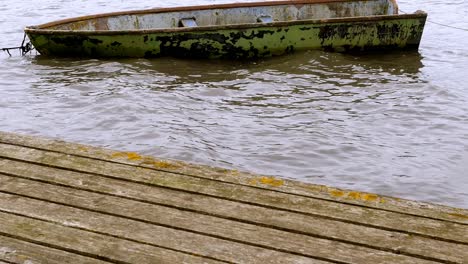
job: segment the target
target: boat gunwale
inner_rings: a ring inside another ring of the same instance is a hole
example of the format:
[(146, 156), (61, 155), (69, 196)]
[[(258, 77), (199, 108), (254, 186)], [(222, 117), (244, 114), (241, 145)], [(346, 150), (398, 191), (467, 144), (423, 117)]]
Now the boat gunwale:
[[(219, 9), (225, 9), (245, 7), (247, 8), (267, 6), (290, 5), (316, 4), (325, 3), (365, 1), (374, 1), (372, 0), (288, 0), (282, 0), (278, 1), (254, 2), (240, 2), (223, 4), (203, 5), (169, 7), (147, 9), (122, 11), (97, 14), (70, 18), (58, 20), (38, 25), (31, 26), (27, 26), (26, 29), (43, 29), (60, 25), (87, 20), (91, 20), (101, 18), (125, 15), (131, 15), (154, 14), (173, 12)], [(398, 15), (398, 11), (399, 9), (396, 0), (389, 0), (394, 6), (394, 15)], [(74, 30), (72, 32), (80, 32)], [(211, 27), (210, 25), (205, 27)]]
[(289, 21), (282, 21), (267, 23), (252, 23), (236, 24), (207, 26), (189, 27), (171, 28), (150, 29), (134, 30), (53, 30), (41, 29), (30, 27), (25, 28), (25, 32), (29, 33), (47, 35), (66, 35), (70, 34), (79, 35), (117, 35), (130, 34), (134, 35), (143, 34), (168, 33), (179, 33), (203, 31), (212, 31), (236, 29), (243, 29), (269, 27), (283, 27), (297, 25), (324, 24), (331, 24), (353, 22), (359, 22), (363, 23), (368, 22), (393, 20), (404, 19), (410, 19), (427, 18), (427, 12), (418, 11), (418, 12), (411, 14), (383, 15), (336, 18), (324, 19), (299, 20)]

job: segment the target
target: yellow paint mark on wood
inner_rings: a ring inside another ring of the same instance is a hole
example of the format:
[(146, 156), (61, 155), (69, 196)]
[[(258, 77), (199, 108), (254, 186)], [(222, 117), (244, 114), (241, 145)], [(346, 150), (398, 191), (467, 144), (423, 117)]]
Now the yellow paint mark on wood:
[(346, 193), (342, 191), (337, 189), (332, 189), (331, 191), (330, 189), (330, 194), (335, 197), (343, 197), (345, 194)]
[(468, 215), (462, 214), (453, 213), (449, 214), (449, 215), (459, 218), (464, 219), (468, 219)]
[(361, 200), (361, 193), (357, 192), (356, 192), (352, 191), (354, 192), (349, 192), (347, 196), (347, 198), (353, 199), (356, 200)]
[(113, 154), (112, 153), (112, 158), (127, 158), (128, 160), (135, 161), (143, 159), (144, 158), (140, 155), (134, 152), (117, 152)]
[[(364, 193), (363, 192), (361, 200), (362, 199), (369, 202), (376, 202), (379, 198), (379, 196), (375, 194), (372, 194)], [(381, 199), (383, 200), (382, 197)]]
[(164, 168), (166, 169), (171, 168), (175, 168), (178, 166), (174, 164), (167, 161), (159, 160), (161, 161), (155, 161), (152, 163), (153, 167), (158, 168)]
[(145, 157), (142, 163), (139, 163), (142, 165), (151, 166), (156, 169), (174, 169), (180, 167), (177, 164), (169, 161), (159, 160), (154, 159), (150, 157)]
[(283, 185), (284, 185), (284, 180), (280, 179), (276, 179), (275, 177), (262, 177), (258, 178), (254, 178), (249, 181), (249, 185), (256, 186), (257, 186), (260, 184), (268, 185), (274, 187), (279, 187)]
[(271, 177), (262, 177), (260, 180), (261, 183), (264, 184), (275, 186), (281, 186), (283, 183), (283, 181), (274, 179), (273, 177), (269, 178)]
[(127, 154), (127, 158), (130, 160), (141, 160), (142, 158), (143, 157), (138, 154), (134, 152), (130, 152), (128, 153)]
[(385, 201), (383, 198), (375, 194), (358, 192), (356, 191), (343, 191), (343, 190), (328, 188), (328, 192), (332, 197), (341, 198), (352, 200), (357, 200), (367, 202), (377, 202), (384, 203)]
[(249, 181), (249, 185), (256, 186), (258, 185), (258, 179), (252, 179)]
[(121, 158), (126, 156), (124, 152), (117, 152), (115, 153), (114, 153), (110, 156), (113, 158)]
[(79, 151), (88, 152), (88, 148), (83, 146), (79, 146), (78, 149)]

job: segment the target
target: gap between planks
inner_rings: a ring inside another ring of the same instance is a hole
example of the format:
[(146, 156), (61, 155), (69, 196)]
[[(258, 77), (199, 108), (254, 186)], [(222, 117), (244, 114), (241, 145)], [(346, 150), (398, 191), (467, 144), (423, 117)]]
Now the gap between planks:
[[(72, 172), (68, 172), (68, 173), (64, 175), (65, 171), (61, 171), (57, 169), (54, 169), (59, 171), (55, 173), (51, 171), (52, 169), (45, 167), (47, 168), (42, 168), (47, 170), (42, 173), (45, 175), (51, 175), (56, 174), (64, 176), (68, 179), (73, 178), (73, 174), (78, 175), (80, 175)], [(39, 186), (35, 186), (34, 184), (29, 183), (27, 184), (23, 184), (20, 186), (30, 186), (32, 190), (26, 191), (23, 193), (29, 194), (35, 190), (43, 190), (48, 189), (37, 185)], [(454, 255), (452, 256), (457, 256), (463, 258), (463, 252), (466, 252), (466, 247), (464, 251), (462, 247), (457, 250), (446, 253), (448, 254), (450, 253)], [(428, 251), (432, 253), (435, 248), (436, 253), (438, 249), (444, 249), (451, 248), (456, 249), (458, 245), (454, 245), (452, 246), (454, 247), (438, 245), (440, 246), (431, 247), (431, 251)], [(32, 170), (28, 172), (28, 173), (32, 175), (40, 171), (40, 167), (38, 167), (34, 165)], [(405, 252), (404, 245), (402, 249), (402, 245), (405, 243), (398, 245), (398, 241), (396, 241), (394, 245), (394, 248), (401, 248), (397, 250), (399, 250)], [(162, 195), (164, 196), (160, 199), (164, 199), (164, 197), (173, 197), (176, 193), (171, 192), (173, 193), (169, 193)], [(142, 193), (147, 194), (150, 189), (146, 190), (136, 190), (135, 193)], [(7, 185), (5, 186), (6, 190), (14, 190), (14, 185)], [(89, 186), (97, 186), (97, 184), (89, 182), (86, 184)], [(12, 164), (14, 168), (19, 168), (18, 164)], [(451, 260), (457, 261), (456, 257), (452, 258), (448, 257), (448, 259), (453, 259)], [(125, 189), (131, 189), (131, 186), (126, 185)], [(358, 237), (359, 237), (359, 232), (358, 232), (353, 236)], [(213, 204), (213, 200), (209, 200), (209, 204)], [(131, 207), (139, 207), (142, 205), (134, 205)], [(83, 179), (78, 179), (78, 182), (83, 182)], [(70, 201), (70, 199), (65, 199), (65, 203), (66, 202)], [(109, 186), (113, 186), (116, 185), (111, 182), (113, 184), (109, 184)], [(82, 196), (89, 197), (89, 194), (85, 195)], [(384, 237), (380, 237), (380, 239), (385, 239), (385, 235)], [(102, 184), (102, 187), (105, 187), (105, 184)], [(439, 250), (439, 254), (441, 251), (443, 255), (443, 251)], [(92, 177), (93, 179), (97, 179), (96, 177)], [(183, 199), (181, 200), (185, 201), (188, 199)], [(258, 210), (258, 208), (254, 208), (254, 210)], [(271, 212), (267, 212), (267, 214), (271, 214)], [(6, 166), (2, 166), (3, 169)], [(424, 248), (427, 250), (428, 248), (429, 247)], [(149, 209), (145, 211), (150, 211)], [(311, 221), (309, 219), (307, 222)], [(391, 235), (390, 233), (386, 235)], [(361, 234), (361, 238), (362, 236), (364, 234)], [(419, 242), (415, 244), (419, 244), (420, 241)], [(139, 185), (134, 185), (137, 186), (141, 186)], [(424, 244), (427, 246), (427, 243)], [(131, 184), (129, 185), (133, 185), (135, 184)], [(199, 209), (203, 210), (203, 208)]]
[[(263, 177), (256, 175), (235, 170), (229, 170), (200, 165), (190, 164), (177, 161), (163, 161), (131, 152), (118, 152), (101, 148), (66, 142), (58, 140), (46, 139), (4, 132), (0, 132), (0, 141), (9, 144), (34, 148), (61, 153), (123, 164), (127, 164), (176, 173), (197, 177), (202, 177), (210, 179), (234, 183), (243, 185), (252, 186), (252, 181), (259, 182)], [(338, 189), (320, 185), (309, 184), (285, 179), (282, 186), (272, 186), (268, 184), (256, 184), (258, 188), (268, 189), (283, 192), (307, 196), (315, 198), (347, 203), (386, 210), (444, 220), (453, 221), (464, 224), (468, 224), (468, 210), (439, 205), (425, 203), (378, 195)], [(159, 166), (156, 169), (153, 165), (157, 163), (170, 166)], [(266, 176), (267, 181), (271, 181), (273, 178)], [(151, 161), (147, 165), (144, 161)]]
[(105, 264), (110, 262), (76, 254), (65, 251), (52, 248), (41, 245), (0, 235), (0, 262), (5, 261), (9, 263), (21, 264), (34, 263), (61, 264), (65, 263), (82, 264)]
[(150, 263), (150, 261), (162, 261), (165, 263), (203, 263), (220, 263), (212, 258), (205, 258), (188, 253), (181, 252), (176, 250), (150, 245), (147, 243), (139, 243), (126, 239), (121, 239), (114, 236), (103, 235), (98, 233), (69, 227), (43, 220), (10, 213), (0, 212), (0, 217), (1, 227), (0, 236), (4, 236), (32, 243), (54, 249), (109, 262), (118, 264), (139, 263)]
[[(83, 173), (90, 173), (108, 178), (126, 180), (131, 182), (160, 187), (234, 201), (286, 211), (300, 213), (346, 222), (393, 231), (425, 236), (445, 241), (468, 244), (468, 230), (462, 224), (399, 213), (371, 209), (359, 206), (351, 205), (288, 194), (222, 182), (213, 181), (176, 174), (165, 173), (149, 169), (120, 164), (111, 164), (107, 162), (73, 156), (67, 156), (63, 154), (38, 150), (15, 146), (0, 144), (5, 153), (0, 155), (11, 159), (65, 169)], [(399, 222), (405, 222), (404, 227)], [(26, 151), (30, 153), (24, 157)], [(395, 219), (401, 221), (396, 223)]]
[[(301, 217), (318, 218), (322, 221), (335, 222), (341, 222), (340, 225), (355, 225), (361, 228), (381, 228), (380, 232), (401, 232), (414, 235), (420, 239), (435, 243), (439, 243), (440, 249), (444, 248), (443, 243), (453, 243), (455, 250), (453, 253), (458, 259), (440, 255), (443, 259), (437, 259), (433, 257), (441, 252), (430, 252), (432, 256), (422, 255), (420, 257), (430, 260), (434, 260), (446, 263), (463, 263), (466, 258), (466, 246), (466, 229), (460, 228), (453, 230), (454, 227), (463, 226), (465, 222), (459, 223), (456, 221), (435, 219), (426, 216), (422, 217), (415, 215), (402, 212), (395, 213), (391, 210), (375, 210), (363, 205), (353, 206), (333, 200), (331, 204), (329, 200), (320, 198), (311, 204), (319, 207), (319, 202), (327, 204), (328, 209), (346, 208), (352, 208), (362, 213), (368, 211), (372, 212), (377, 211), (391, 213), (394, 217), (398, 215), (400, 219), (412, 216), (422, 221), (428, 226), (443, 223), (450, 232), (459, 231), (460, 239), (454, 240), (426, 234), (411, 233), (406, 230), (395, 230), (380, 226), (382, 218), (378, 217), (367, 223), (363, 224), (356, 218), (350, 221), (343, 218), (345, 211), (337, 214), (328, 215), (324, 214), (323, 208), (312, 208), (317, 211), (308, 210), (307, 205), (311, 205), (309, 202), (315, 199), (305, 195), (291, 193), (268, 189), (282, 188), (285, 186), (273, 186), (269, 188), (252, 187), (252, 185), (238, 184), (221, 180), (202, 177), (196, 177), (178, 172), (174, 173), (162, 171), (154, 168), (146, 168), (137, 164), (127, 164), (124, 162), (111, 162), (123, 171), (113, 170), (107, 171), (111, 166), (107, 167), (105, 160), (90, 158), (85, 156), (65, 154), (57, 151), (50, 151), (39, 148), (27, 148), (21, 145), (11, 144), (0, 144), (0, 149), (7, 150), (7, 155), (4, 159), (0, 159), (0, 165), (14, 163), (17, 165), (22, 164), (30, 169), (23, 170), (23, 175), (15, 175), (19, 166), (11, 166), (10, 171), (6, 171), (4, 177), (9, 177), (13, 176), (25, 180), (36, 181), (45, 184), (53, 184), (56, 186), (73, 186), (77, 187), (76, 183), (70, 182), (57, 182), (59, 178), (49, 178), (45, 181), (43, 177), (47, 174), (39, 175), (35, 172), (39, 167), (43, 170), (50, 170), (49, 172), (74, 174), (74, 176), (79, 175), (90, 178), (101, 178), (106, 181), (111, 180), (116, 183), (155, 189), (173, 194), (178, 193), (182, 193), (188, 197), (192, 196), (203, 197), (209, 202), (218, 201), (219, 203), (249, 206), (256, 210), (259, 208), (265, 208), (262, 210), (278, 211), (283, 217), (286, 215), (300, 215)], [(82, 166), (75, 167), (69, 170), (66, 163), (62, 163), (64, 158), (83, 162)], [(226, 218), (226, 215), (212, 215), (212, 217), (219, 217), (227, 220), (238, 221), (242, 224), (249, 224), (249, 219), (238, 219), (238, 216)], [(36, 155), (33, 159), (27, 159), (16, 155), (22, 150)], [(316, 232), (308, 235), (318, 238), (324, 238), (337, 242), (341, 242), (332, 236), (326, 237), (322, 237)], [(85, 189), (94, 186), (89, 181), (83, 190), (81, 182), (82, 191), (90, 191), (98, 193), (98, 189), (90, 190)], [(118, 198), (121, 193), (115, 193), (119, 190), (107, 190), (107, 194)], [(402, 248), (397, 248), (387, 245), (383, 250), (397, 252)], [(174, 185), (167, 181), (169, 177), (176, 177), (179, 181)], [(139, 176), (137, 180), (133, 178), (137, 173), (150, 174), (151, 177), (147, 177)], [(275, 228), (281, 231), (289, 231), (273, 225), (262, 226), (268, 228)], [(119, 198), (130, 199), (136, 198), (127, 193)], [(411, 250), (403, 248), (403, 253), (411, 257)], [(260, 197), (262, 201), (255, 200), (259, 194), (265, 193), (265, 191), (269, 194)], [(93, 165), (99, 165), (97, 170), (86, 168)], [(217, 192), (212, 190), (222, 186), (223, 192)], [(186, 205), (181, 204), (180, 208), (175, 207), (171, 209), (179, 209), (186, 210), (189, 208), (181, 208)], [(200, 187), (208, 185), (211, 189), (207, 191)], [(47, 198), (42, 201), (59, 204)], [(163, 206), (170, 207), (169, 204), (165, 204), (160, 201), (158, 205)], [(211, 213), (194, 211), (197, 213), (202, 213), (209, 217)], [(363, 247), (372, 248), (370, 241)], [(40, 161), (41, 155), (45, 157), (46, 162)], [(77, 208), (74, 209), (95, 210), (91, 208)], [(163, 179), (162, 181), (154, 182), (154, 178)], [(23, 196), (38, 200), (43, 198)], [(180, 182), (189, 181), (188, 186)], [(286, 205), (294, 206), (293, 211)], [(275, 202), (280, 202), (286, 200), (282, 205)], [(463, 210), (453, 209), (458, 212), (464, 212)], [(23, 195), (11, 192), (11, 195)], [(344, 242), (353, 243), (357, 243), (350, 240)], [(143, 219), (132, 219), (131, 220), (140, 221)], [(435, 242), (430, 239), (440, 239)], [(231, 192), (224, 192), (232, 188)], [(215, 234), (206, 234), (215, 237)], [(249, 197), (241, 197), (246, 194)], [(55, 221), (56, 225), (61, 221)], [(236, 195), (239, 190), (241, 194)], [(426, 211), (432, 211), (425, 209), (420, 209)], [(336, 258), (334, 261), (341, 261)], [(69, 206), (64, 203), (63, 206)], [(156, 224), (154, 221), (150, 224)], [(304, 235), (299, 232), (298, 235)], [(2, 170), (4, 166), (0, 166)], [(253, 198), (255, 202), (251, 202)], [(335, 203), (335, 207), (331, 206)], [(455, 251), (462, 252), (460, 254)]]
[[(169, 239), (167, 231), (162, 231), (161, 228), (147, 226), (147, 223), (140, 223), (126, 219), (119, 218), (87, 213), (80, 210), (72, 209), (68, 209), (58, 206), (47, 206), (46, 212), (38, 213), (34, 216), (41, 220), (45, 218), (52, 223), (59, 223), (65, 219), (55, 222), (65, 215), (74, 219), (75, 223), (69, 223), (70, 227), (75, 227), (79, 221), (79, 228), (86, 231), (98, 229), (100, 234), (115, 236), (119, 233), (129, 232), (126, 239), (141, 243), (153, 244), (157, 240), (166, 246), (183, 248), (184, 246), (193, 249), (193, 245), (196, 244), (198, 252), (193, 253), (199, 255), (201, 251), (212, 256), (223, 258), (229, 262), (254, 263), (261, 260), (267, 263), (304, 263), (312, 261), (316, 261), (314, 258), (306, 259), (277, 252), (250, 247), (254, 251), (249, 253), (249, 247), (245, 245), (239, 245), (218, 241), (218, 244), (213, 244), (214, 241), (203, 241), (200, 237), (193, 241), (186, 233), (180, 238), (177, 237), (183, 232), (172, 231)], [(386, 254), (381, 252), (370, 250), (362, 250), (358, 253), (363, 254), (358, 257), (352, 255), (353, 251), (352, 246), (344, 246), (328, 241), (319, 244), (308, 241), (310, 248), (320, 252), (329, 258), (329, 261), (336, 263), (352, 263), (353, 260), (359, 263), (427, 263), (430, 262), (393, 254)], [(339, 252), (345, 252), (351, 255), (345, 254), (339, 256), (342, 260), (337, 260)], [(298, 241), (295, 243), (300, 243), (305, 241)], [(163, 238), (156, 238), (159, 236)]]
[[(54, 188), (53, 194), (48, 193), (46, 186), (27, 182), (20, 184), (8, 180), (5, 189), (16, 192), (15, 194), (20, 195), (13, 185), (29, 186), (21, 192), (29, 196), (34, 195), (39, 200), (110, 215), (124, 217), (134, 220), (203, 234), (215, 237), (287, 252), (298, 252), (305, 255), (313, 239), (303, 235), (286, 232), (243, 223), (236, 223), (235, 221), (219, 219), (213, 216), (197, 215), (191, 212), (186, 212), (169, 208), (107, 197), (90, 193), (74, 194), (74, 190), (69, 188)], [(347, 237), (355, 241), (339, 241), (335, 247), (342, 243), (355, 244), (357, 238), (364, 240), (370, 234), (375, 237), (373, 242), (382, 246), (377, 250), (390, 251), (384, 247), (394, 241), (390, 249), (394, 248), (393, 253), (409, 255), (406, 251), (415, 252), (421, 248), (420, 255), (411, 254), (417, 257), (442, 261), (446, 260), (456, 262), (462, 259), (468, 247), (463, 248), (458, 245), (453, 245), (421, 238), (404, 239), (409, 237), (396, 235), (389, 232), (384, 232), (377, 230), (369, 230), (350, 225), (346, 226), (325, 224), (320, 221), (307, 222), (311, 225), (320, 225), (315, 229), (324, 228), (340, 230), (340, 234), (352, 231)], [(3, 209), (8, 208), (9, 211), (24, 207), (35, 203), (16, 204), (16, 199), (1, 205)], [(132, 212), (121, 205), (127, 203), (129, 208), (140, 208), (138, 213)], [(87, 200), (93, 201), (97, 200), (107, 206), (96, 206)], [(34, 194), (34, 190), (41, 190), (38, 194)], [(322, 239), (335, 240), (332, 238), (322, 237)], [(431, 248), (428, 254), (424, 252)], [(328, 253), (321, 256), (333, 255)], [(44, 205), (36, 207), (47, 207)], [(287, 218), (293, 222), (294, 219)], [(42, 194), (42, 198), (37, 197)], [(285, 226), (289, 223), (285, 221)], [(113, 213), (115, 210), (118, 214)]]

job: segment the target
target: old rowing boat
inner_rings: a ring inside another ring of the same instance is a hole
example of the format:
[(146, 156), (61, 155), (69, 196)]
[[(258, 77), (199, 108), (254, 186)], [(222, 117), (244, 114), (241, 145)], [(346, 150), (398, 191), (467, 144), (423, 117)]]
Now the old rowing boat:
[(417, 49), (420, 43), (427, 15), (421, 11), (411, 14), (399, 14), (396, 0), (292, 0), (290, 1), (258, 2), (167, 8), (110, 13), (66, 19), (36, 26), (25, 27), (25, 31), (34, 46), (41, 54), (53, 56), (104, 57), (155, 57), (166, 56), (208, 58), (247, 58), (279, 55), (298, 50), (319, 49), (338, 51), (355, 51), (402, 48)]

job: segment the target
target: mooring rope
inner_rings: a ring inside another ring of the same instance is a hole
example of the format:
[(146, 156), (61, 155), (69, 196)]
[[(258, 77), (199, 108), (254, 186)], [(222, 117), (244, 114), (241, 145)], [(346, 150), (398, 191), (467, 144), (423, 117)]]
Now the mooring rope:
[(19, 47), (1, 48), (1, 50), (9, 54), (9, 56), (12, 56), (10, 52), (10, 50), (14, 50), (18, 49), (20, 52), (21, 56), (25, 56), (25, 55), (33, 50), (34, 50), (34, 48), (30, 41), (26, 42), (26, 38), (27, 38), (26, 34), (24, 34), (23, 40), (20, 46)]
[(430, 20), (428, 20), (428, 22), (441, 26), (454, 29), (465, 31), (468, 31), (468, 29), (466, 28), (462, 28), (458, 27), (445, 24), (437, 22)]
[[(468, 28), (463, 28), (442, 23), (434, 21), (430, 19), (427, 19), (427, 22), (441, 26), (454, 29), (465, 31), (468, 31)], [(400, 12), (406, 14), (411, 14), (400, 9), (399, 10)]]
[[(17, 47), (3, 48), (0, 49), (10, 55), (8, 56), (12, 56), (10, 52), (10, 50), (14, 50), (16, 49), (20, 50), (21, 57), (22, 56), (24, 56), (30, 52), (34, 49), (33, 45), (29, 42), (25, 43), (27, 37), (25, 33), (23, 39), (21, 46)], [(463, 28), (446, 24), (434, 21), (428, 19), (427, 22), (441, 26), (453, 29), (464, 31), (468, 31), (468, 28)], [(404, 11), (404, 10), (399, 9), (400, 12), (405, 14), (409, 14), (410, 13)]]

